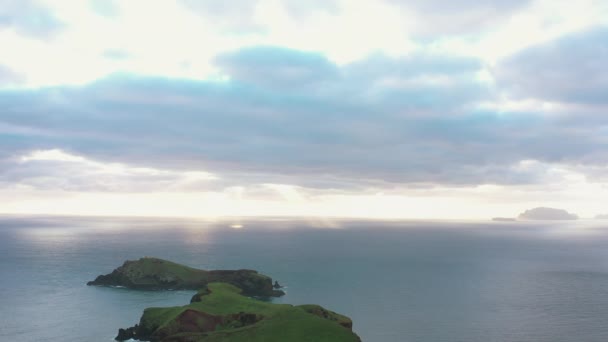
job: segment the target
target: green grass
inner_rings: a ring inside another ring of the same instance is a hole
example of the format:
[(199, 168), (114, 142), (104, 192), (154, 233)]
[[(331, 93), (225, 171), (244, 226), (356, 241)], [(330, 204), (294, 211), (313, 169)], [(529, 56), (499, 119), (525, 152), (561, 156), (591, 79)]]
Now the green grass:
[(168, 307), (166, 308), (149, 308), (145, 309), (140, 324), (145, 330), (150, 331), (156, 330), (157, 328), (166, 326), (168, 324), (178, 316), (183, 311), (182, 307)]
[[(359, 341), (358, 337), (349, 329), (340, 324), (351, 321), (348, 318), (315, 305), (295, 306), (284, 304), (273, 304), (242, 296), (240, 289), (232, 285), (224, 283), (212, 283), (207, 286), (212, 293), (201, 296), (201, 301), (180, 307), (164, 308), (150, 308), (145, 310), (140, 323), (144, 327), (149, 328), (158, 327), (158, 331), (170, 332), (169, 341), (173, 338), (188, 336), (192, 341), (250, 341), (254, 342), (261, 341), (271, 342), (276, 341), (289, 341), (342, 342)], [(219, 325), (214, 332), (200, 333), (183, 331), (176, 319), (187, 310), (192, 310), (218, 316), (225, 316), (242, 312), (253, 314), (263, 318), (254, 324), (234, 328), (234, 324)]]
[(99, 276), (95, 281), (88, 283), (94, 285), (116, 285), (139, 289), (198, 289), (205, 286), (211, 282), (223, 282), (235, 285), (242, 289), (245, 294), (251, 296), (269, 297), (284, 295), (282, 291), (273, 289), (271, 278), (252, 270), (215, 270), (211, 271), (201, 270), (156, 258), (146, 257), (133, 261), (128, 261), (108, 275)]
[(125, 273), (133, 279), (136, 279), (141, 282), (145, 282), (149, 278), (151, 282), (153, 276), (160, 277), (176, 278), (182, 282), (189, 283), (196, 283), (207, 280), (208, 277), (207, 272), (161, 259), (153, 258), (142, 258), (125, 266)]
[(301, 305), (297, 307), (300, 308), (307, 312), (315, 315), (335, 322), (343, 326), (348, 327), (352, 327), (352, 320), (346, 316), (337, 313), (326, 309), (318, 305)]

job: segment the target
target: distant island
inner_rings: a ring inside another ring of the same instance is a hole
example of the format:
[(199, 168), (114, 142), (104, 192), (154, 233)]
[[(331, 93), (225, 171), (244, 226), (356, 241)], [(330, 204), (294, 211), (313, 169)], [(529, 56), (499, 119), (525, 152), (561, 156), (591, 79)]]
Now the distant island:
[(599, 214), (601, 215), (597, 215), (596, 214), (595, 219), (603, 220), (608, 219), (608, 214)]
[(187, 288), (200, 284), (198, 291), (187, 305), (175, 307), (145, 309), (138, 324), (128, 328), (119, 330), (115, 340), (119, 341), (134, 340), (160, 342), (245, 342), (279, 341), (360, 342), (360, 338), (352, 331), (352, 319), (317, 305), (303, 305), (275, 304), (250, 297), (259, 294), (275, 296), (285, 294), (273, 288), (280, 287), (276, 281), (273, 286), (271, 278), (251, 270), (225, 271), (204, 271), (156, 258), (143, 258), (136, 261), (128, 261), (108, 275), (102, 275), (87, 285), (116, 286), (124, 286), (136, 289), (158, 289)]
[(501, 222), (510, 222), (517, 221), (516, 218), (497, 217), (496, 217), (492, 218), (492, 221)]
[(578, 216), (570, 213), (565, 210), (561, 209), (550, 208), (544, 207), (538, 207), (533, 209), (527, 210), (519, 215), (517, 219), (524, 220), (577, 220)]

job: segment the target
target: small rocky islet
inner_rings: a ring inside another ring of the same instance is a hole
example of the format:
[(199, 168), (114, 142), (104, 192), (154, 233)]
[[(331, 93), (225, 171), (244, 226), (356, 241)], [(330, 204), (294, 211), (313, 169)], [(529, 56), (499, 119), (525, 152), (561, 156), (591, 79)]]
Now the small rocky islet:
[(352, 322), (350, 318), (326, 309), (318, 305), (304, 305), (274, 304), (254, 297), (277, 297), (286, 294), (277, 288), (281, 288), (280, 284), (269, 277), (252, 270), (229, 270), (207, 271), (193, 268), (157, 258), (146, 257), (135, 261), (127, 261), (108, 275), (101, 275), (86, 285), (123, 287), (142, 290), (194, 289), (198, 291), (187, 305), (174, 307), (145, 309), (139, 323), (129, 328), (119, 330), (116, 341), (134, 340), (160, 342), (183, 342), (292, 341), (334, 341), (355, 342), (361, 340), (352, 330)]

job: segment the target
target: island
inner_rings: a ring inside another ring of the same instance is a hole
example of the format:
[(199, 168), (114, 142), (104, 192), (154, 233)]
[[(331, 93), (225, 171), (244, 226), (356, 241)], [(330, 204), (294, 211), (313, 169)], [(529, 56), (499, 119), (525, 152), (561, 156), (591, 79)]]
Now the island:
[(353, 332), (351, 319), (317, 305), (303, 305), (275, 304), (244, 296), (241, 289), (233, 285), (225, 283), (210, 283), (193, 296), (190, 304), (184, 306), (161, 308), (149, 308), (145, 309), (139, 323), (127, 329), (119, 329), (116, 341), (134, 340), (158, 342), (275, 342), (284, 341), (296, 342), (303, 341), (330, 342), (361, 342), (360, 338)]
[(544, 207), (540, 207), (528, 210), (527, 210), (519, 215), (518, 219), (523, 220), (577, 220), (578, 216), (570, 213), (565, 210), (561, 209), (550, 208)]
[(608, 214), (598, 214), (600, 215), (596, 215), (595, 218), (597, 220), (607, 220), (608, 218)]
[(254, 270), (243, 269), (237, 270), (217, 270), (209, 271), (197, 269), (165, 260), (151, 257), (146, 257), (133, 261), (125, 261), (123, 265), (117, 268), (107, 275), (100, 275), (94, 280), (87, 283), (86, 285), (120, 287), (142, 290), (198, 290), (213, 282), (221, 282), (231, 284), (241, 289), (244, 296), (277, 297), (284, 295), (283, 290), (275, 289), (271, 278)]
[(280, 341), (361, 342), (360, 338), (352, 331), (353, 321), (349, 318), (318, 305), (304, 305), (276, 304), (271, 302), (266, 298), (281, 296), (286, 293), (277, 289), (283, 287), (276, 280), (273, 285), (272, 279), (253, 270), (230, 270), (208, 271), (193, 268), (158, 258), (145, 257), (134, 261), (127, 261), (111, 273), (99, 276), (86, 285), (123, 287), (139, 290), (197, 289), (188, 305), (162, 308), (158, 307), (145, 309), (138, 323), (131, 327), (119, 330), (115, 340), (120, 341), (133, 340), (159, 342), (235, 342), (239, 341), (264, 342)]

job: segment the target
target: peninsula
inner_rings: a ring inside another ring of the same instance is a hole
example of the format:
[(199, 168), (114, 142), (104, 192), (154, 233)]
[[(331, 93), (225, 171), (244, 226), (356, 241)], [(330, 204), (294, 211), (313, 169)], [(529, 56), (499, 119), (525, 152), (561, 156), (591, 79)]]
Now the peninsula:
[(352, 331), (352, 319), (317, 305), (304, 305), (274, 304), (255, 297), (273, 297), (285, 295), (284, 291), (276, 290), (282, 286), (277, 281), (273, 284), (272, 279), (253, 270), (234, 270), (204, 271), (157, 258), (146, 257), (135, 261), (127, 261), (109, 274), (99, 276), (86, 285), (109, 286), (117, 286), (143, 290), (184, 289), (194, 289), (198, 291), (191, 299), (188, 305), (174, 307), (145, 309), (139, 323), (129, 328), (119, 330), (115, 340), (120, 341), (133, 340), (159, 342), (262, 342), (282, 341), (361, 342), (360, 338)]

